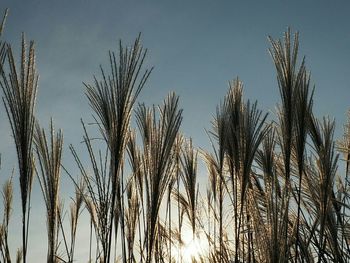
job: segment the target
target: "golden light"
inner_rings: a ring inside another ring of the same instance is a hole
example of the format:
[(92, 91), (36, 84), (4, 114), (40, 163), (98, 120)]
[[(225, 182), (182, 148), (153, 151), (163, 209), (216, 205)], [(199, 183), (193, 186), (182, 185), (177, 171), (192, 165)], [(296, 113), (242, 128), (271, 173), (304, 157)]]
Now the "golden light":
[(178, 254), (180, 256), (179, 257), (176, 262), (187, 263), (191, 263), (196, 260), (200, 260), (200, 258), (206, 257), (208, 254), (208, 250), (209, 246), (207, 238), (204, 233), (197, 233), (193, 238), (192, 231), (188, 228), (188, 230), (185, 226), (181, 234), (181, 238), (183, 243), (181, 247), (176, 247), (174, 252)]

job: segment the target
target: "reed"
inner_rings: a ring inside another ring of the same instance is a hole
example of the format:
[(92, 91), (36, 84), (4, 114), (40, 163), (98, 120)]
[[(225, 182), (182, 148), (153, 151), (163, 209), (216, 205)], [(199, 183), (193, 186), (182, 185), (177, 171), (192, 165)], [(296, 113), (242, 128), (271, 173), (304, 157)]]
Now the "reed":
[(4, 207), (3, 214), (3, 221), (1, 225), (0, 223), (0, 249), (3, 262), (10, 263), (11, 261), (10, 249), (8, 241), (9, 235), (9, 224), (12, 211), (13, 201), (13, 187), (12, 178), (5, 182), (2, 189), (3, 207)]
[(145, 227), (145, 244), (146, 262), (152, 262), (154, 257), (154, 252), (158, 234), (158, 224), (159, 210), (168, 185), (171, 180), (171, 176), (175, 169), (175, 164), (173, 156), (173, 150), (175, 142), (182, 119), (182, 110), (178, 110), (178, 97), (171, 93), (164, 102), (163, 106), (159, 107), (159, 111), (160, 115), (159, 120), (155, 119), (156, 113), (156, 108), (149, 109), (143, 104), (140, 105), (136, 113), (137, 123), (140, 130), (143, 146), (143, 154), (142, 158), (145, 190)]
[(47, 262), (57, 262), (57, 255), (58, 243), (57, 236), (59, 221), (58, 221), (60, 177), (61, 173), (60, 169), (61, 167), (61, 162), (63, 142), (63, 135), (60, 129), (56, 135), (55, 133), (53, 123), (51, 119), (50, 128), (50, 136), (48, 140), (44, 130), (40, 127), (38, 123), (36, 124), (34, 136), (34, 142), (39, 163), (40, 171), (38, 178), (44, 199), (47, 212), (47, 222), (48, 244)]
[(30, 195), (32, 187), (32, 183), (34, 176), (34, 160), (32, 147), (34, 134), (35, 118), (34, 114), (36, 95), (38, 83), (38, 76), (36, 72), (34, 43), (32, 40), (27, 48), (24, 35), (22, 35), (22, 48), (19, 69), (17, 69), (11, 46), (7, 43), (6, 50), (6, 55), (9, 73), (7, 73), (4, 65), (0, 64), (0, 84), (4, 95), (3, 100), (7, 114), (11, 127), (17, 153), (21, 196), (22, 208), (22, 236), (23, 262), (26, 263), (26, 259), (28, 236), (28, 232), (30, 199)]
[[(350, 124), (345, 124), (342, 140), (334, 140), (335, 122), (328, 118), (318, 119), (313, 112), (314, 105), (311, 78), (304, 58), (299, 60), (299, 37), (288, 29), (281, 40), (270, 39), (270, 53), (275, 66), (280, 99), (275, 118), (258, 109), (258, 103), (243, 99), (243, 81), (237, 78), (229, 83), (229, 91), (218, 106), (208, 135), (212, 149), (198, 149), (194, 144), (195, 140), (182, 134), (180, 128), (183, 116), (179, 104), (179, 97), (171, 92), (161, 105), (148, 107), (142, 102), (134, 109), (139, 94), (146, 84), (152, 69), (142, 69), (148, 51), (142, 47), (139, 35), (130, 49), (119, 43), (119, 53), (109, 52), (109, 74), (101, 67), (101, 77), (94, 77), (91, 84), (84, 83), (85, 93), (93, 113), (93, 124), (81, 121), (85, 154), (70, 144), (69, 149), (76, 164), (76, 170), (69, 171), (62, 165), (63, 137), (61, 130), (56, 133), (51, 122), (48, 137), (34, 116), (37, 81), (33, 41), (27, 46), (23, 35), (19, 68), (16, 64), (10, 43), (0, 42), (0, 83), (3, 93), (3, 100), (14, 138), (18, 161), (22, 210), (22, 248), (17, 251), (16, 262), (26, 262), (28, 247), (28, 235), (31, 193), (34, 173), (37, 172), (46, 208), (48, 244), (47, 262), (73, 262), (77, 260), (75, 253), (79, 247), (86, 246), (88, 251), (84, 260), (91, 262), (193, 263), (206, 262), (222, 263), (259, 262), (348, 262), (350, 258), (350, 196), (349, 192)], [(13, 189), (12, 178), (3, 184), (3, 215), (0, 227), (0, 262), (11, 262), (11, 255), (9, 226), (12, 213)], [(64, 198), (59, 194), (61, 169), (72, 179), (75, 188), (68, 212), (63, 208)], [(77, 243), (77, 237), (81, 231), (89, 231), (89, 241), (83, 244)], [(80, 223), (85, 219), (90, 223), (90, 230), (82, 229)], [(204, 178), (208, 181), (203, 195), (200, 183)], [(202, 159), (206, 168), (205, 174), (199, 173)], [(0, 26), (2, 34), (7, 11)], [(344, 174), (338, 168), (344, 161)], [(38, 157), (35, 163), (33, 149)]]

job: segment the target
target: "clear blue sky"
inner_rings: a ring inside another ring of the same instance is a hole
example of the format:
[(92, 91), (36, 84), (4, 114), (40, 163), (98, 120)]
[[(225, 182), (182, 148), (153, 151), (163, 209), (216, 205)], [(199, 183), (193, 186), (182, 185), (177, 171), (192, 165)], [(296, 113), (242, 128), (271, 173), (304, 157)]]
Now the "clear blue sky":
[[(190, 1), (175, 0), (153, 1), (44, 0), (38, 1), (1, 0), (0, 12), (9, 6), (10, 10), (3, 38), (12, 43), (18, 55), (21, 32), (25, 32), (28, 40), (32, 39), (36, 41), (37, 63), (40, 77), (37, 106), (37, 115), (42, 124), (47, 126), (50, 116), (54, 118), (57, 127), (63, 128), (65, 139), (65, 165), (74, 169), (67, 147), (71, 143), (80, 148), (81, 134), (80, 118), (91, 121), (91, 113), (85, 97), (82, 82), (91, 82), (93, 73), (99, 75), (98, 64), (107, 65), (107, 50), (116, 50), (119, 38), (129, 45), (141, 31), (144, 46), (149, 49), (147, 64), (155, 67), (147, 85), (138, 100), (149, 105), (160, 103), (171, 90), (180, 95), (180, 103), (185, 112), (182, 129), (187, 136), (193, 136), (196, 146), (205, 147), (209, 145), (204, 128), (208, 129), (216, 107), (227, 91), (228, 81), (238, 76), (244, 82), (245, 99), (258, 100), (260, 108), (273, 114), (279, 100), (273, 64), (268, 51), (268, 35), (279, 39), (288, 26), (300, 32), (300, 55), (306, 55), (307, 65), (312, 75), (312, 83), (316, 86), (314, 107), (318, 116), (327, 115), (336, 117), (339, 135), (345, 118), (345, 114), (350, 105), (349, 95), (350, 81), (350, 1), (216, 1), (212, 0)], [(32, 251), (28, 254), (31, 260), (46, 253), (45, 221), (40, 191), (36, 185), (33, 206)], [(1, 104), (0, 117), (0, 147), (3, 163), (0, 173), (0, 184), (17, 164), (14, 160), (14, 147), (4, 109)], [(13, 226), (12, 244), (18, 245), (16, 227)], [(13, 213), (13, 225), (20, 223), (18, 210)], [(70, 181), (63, 179), (63, 192)], [(15, 202), (19, 203), (19, 195), (17, 191)], [(18, 185), (17, 170), (14, 181)]]

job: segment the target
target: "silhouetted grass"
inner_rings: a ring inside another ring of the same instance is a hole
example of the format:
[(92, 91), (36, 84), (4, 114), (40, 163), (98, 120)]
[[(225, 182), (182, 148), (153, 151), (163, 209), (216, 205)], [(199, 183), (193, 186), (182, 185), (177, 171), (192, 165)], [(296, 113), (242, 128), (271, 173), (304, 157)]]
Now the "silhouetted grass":
[[(349, 186), (350, 134), (350, 119), (345, 126), (343, 138), (336, 143), (334, 139), (335, 122), (327, 118), (318, 121), (313, 112), (313, 90), (310, 84), (310, 74), (305, 65), (305, 61), (298, 58), (299, 38), (288, 29), (281, 41), (270, 38), (270, 53), (274, 62), (281, 101), (278, 107), (276, 120), (269, 121), (267, 115), (258, 109), (257, 101), (253, 103), (243, 98), (243, 83), (238, 78), (230, 82), (227, 94), (217, 108), (209, 136), (212, 150), (197, 149), (190, 139), (181, 134), (182, 111), (179, 107), (179, 97), (172, 92), (160, 106), (149, 107), (141, 103), (134, 109), (136, 101), (153, 69), (142, 69), (147, 52), (142, 46), (139, 35), (130, 49), (119, 43), (119, 53), (109, 52), (110, 74), (101, 68), (101, 76), (93, 78), (93, 83), (85, 85), (87, 98), (93, 112), (94, 126), (87, 126), (82, 120), (84, 152), (78, 152), (71, 144), (69, 148), (77, 167), (76, 171), (69, 171), (62, 166), (63, 138), (61, 131), (55, 133), (51, 122), (49, 137), (40, 127), (34, 115), (37, 81), (33, 41), (27, 48), (23, 35), (19, 68), (16, 64), (10, 44), (0, 42), (0, 82), (3, 92), (3, 100), (12, 131), (18, 158), (18, 172), (14, 172), (14, 178), (19, 177), (22, 209), (22, 246), (17, 251), (16, 262), (26, 262), (27, 257), (30, 199), (34, 172), (37, 171), (46, 210), (48, 243), (47, 262), (74, 262), (78, 260), (93, 262), (153, 263), (170, 262), (328, 262), (350, 262)], [(11, 219), (13, 199), (12, 178), (3, 185), (3, 219), (0, 225), (0, 255), (3, 262), (11, 262), (9, 223)], [(75, 192), (70, 205), (67, 218), (59, 193), (61, 168), (70, 176), (75, 186)], [(206, 167), (207, 188), (199, 187), (198, 160), (203, 160)], [(89, 231), (91, 237), (84, 244), (76, 243), (77, 234), (81, 231)], [(75, 251), (81, 247), (89, 247), (86, 256), (81, 259), (75, 258)], [(91, 229), (80, 229), (80, 216), (88, 217)], [(341, 161), (345, 161), (345, 171), (341, 176), (338, 167)], [(91, 130), (97, 128), (99, 138), (92, 137)], [(65, 220), (69, 220), (69, 230), (65, 229)], [(131, 119), (134, 115), (136, 123), (134, 128)], [(0, 27), (2, 34), (5, 17)], [(34, 160), (34, 150), (39, 158)], [(341, 160), (338, 151), (345, 157)], [(84, 208), (88, 212), (81, 215)]]

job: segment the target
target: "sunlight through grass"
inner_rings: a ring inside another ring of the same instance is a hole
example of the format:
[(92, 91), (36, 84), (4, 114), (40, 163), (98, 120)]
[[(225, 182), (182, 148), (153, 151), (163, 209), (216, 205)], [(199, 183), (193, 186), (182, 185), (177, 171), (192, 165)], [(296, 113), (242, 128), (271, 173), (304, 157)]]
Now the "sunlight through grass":
[(209, 249), (209, 243), (207, 238), (203, 232), (197, 233), (195, 237), (193, 237), (192, 232), (189, 228), (184, 227), (184, 230), (181, 235), (182, 246), (178, 247), (179, 246), (173, 246), (173, 254), (178, 256), (176, 262), (180, 263), (190, 263), (199, 261), (204, 258), (208, 257)]

